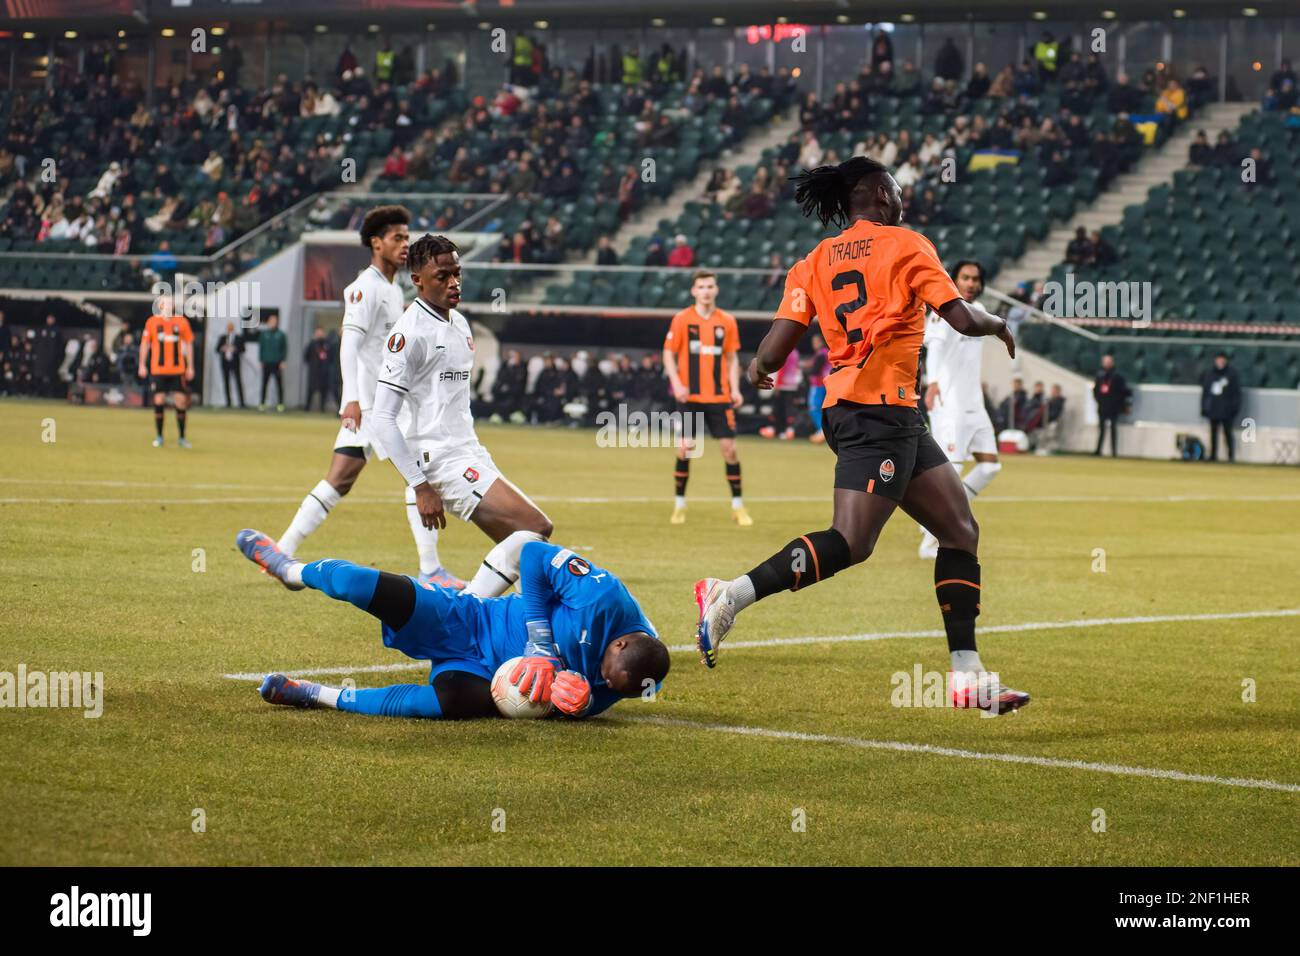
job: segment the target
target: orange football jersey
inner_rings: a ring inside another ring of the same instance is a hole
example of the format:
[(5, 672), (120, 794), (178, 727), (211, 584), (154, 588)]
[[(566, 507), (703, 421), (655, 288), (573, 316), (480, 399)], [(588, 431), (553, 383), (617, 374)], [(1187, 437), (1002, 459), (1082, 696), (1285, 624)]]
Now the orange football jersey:
[(712, 403), (728, 402), (732, 399), (730, 378), (726, 357), (739, 351), (740, 345), (737, 320), (729, 313), (716, 307), (707, 319), (700, 316), (693, 305), (674, 315), (663, 347), (676, 355), (679, 377), (689, 391), (688, 401)]
[(186, 369), (185, 359), (182, 349), (182, 343), (192, 343), (193, 333), (187, 319), (181, 315), (168, 317), (153, 315), (147, 321), (140, 346), (148, 350), (150, 375), (182, 375)]
[(775, 316), (808, 325), (815, 315), (829, 350), (831, 370), (824, 380), (827, 391), (824, 408), (842, 401), (876, 405), (917, 404), (916, 381), (927, 305), (935, 309), (960, 296), (931, 243), (923, 235), (904, 228), (859, 220), (838, 235), (824, 240), (788, 272), (783, 300)]

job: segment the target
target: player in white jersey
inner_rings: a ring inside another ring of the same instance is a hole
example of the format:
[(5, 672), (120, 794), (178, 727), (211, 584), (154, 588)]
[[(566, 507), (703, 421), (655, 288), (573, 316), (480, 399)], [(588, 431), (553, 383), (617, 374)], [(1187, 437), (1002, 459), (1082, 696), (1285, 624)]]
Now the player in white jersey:
[[(307, 495), (294, 518), (278, 542), (279, 548), (291, 557), (353, 485), (376, 447), (371, 434), (371, 411), (386, 340), (405, 308), (402, 292), (395, 280), (398, 270), (405, 264), (408, 250), (410, 213), (403, 206), (378, 206), (368, 212), (360, 229), (361, 244), (371, 251), (371, 263), (344, 291), (345, 310), (340, 339), (340, 360), (342, 384), (340, 415), (341, 423), (329, 472)], [(419, 555), (419, 581), (457, 588), (465, 584), (441, 566), (437, 545), (438, 529), (425, 527), (416, 511), (414, 494), (408, 486), (406, 510)]]
[(445, 511), (476, 525), (496, 543), (464, 591), (486, 598), (502, 594), (518, 580), (520, 551), (528, 541), (547, 539), (553, 530), (550, 520), (517, 488), (503, 477), (476, 434), (470, 409), (474, 340), (466, 318), (455, 309), (461, 295), (461, 269), (456, 245), (442, 236), (426, 235), (410, 245), (407, 262), (418, 295), (390, 331), (379, 371), (372, 418), (372, 438), (385, 452), (411, 488), (420, 520), (426, 528), (445, 528)]
[[(984, 405), (981, 376), (981, 339), (958, 334), (938, 316), (930, 314), (924, 334), (926, 353), (925, 367), (927, 386), (924, 398), (929, 415), (933, 436), (960, 475), (965, 462), (973, 458), (977, 464), (961, 479), (968, 495), (972, 499), (989, 484), (1000, 469), (995, 432)], [(984, 288), (984, 270), (978, 262), (962, 261), (957, 264), (953, 277), (959, 293), (973, 307)], [(924, 536), (918, 552), (923, 559), (935, 560), (938, 552), (938, 541), (927, 529), (922, 529)]]

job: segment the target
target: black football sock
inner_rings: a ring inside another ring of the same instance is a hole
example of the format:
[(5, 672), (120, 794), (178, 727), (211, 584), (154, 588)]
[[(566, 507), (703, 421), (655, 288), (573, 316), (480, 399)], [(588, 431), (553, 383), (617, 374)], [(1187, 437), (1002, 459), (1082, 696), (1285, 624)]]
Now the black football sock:
[(161, 438), (163, 436), (164, 420), (165, 411), (164, 406), (154, 405), (154, 416), (156, 432), (157, 437)]
[(185, 438), (187, 415), (186, 409), (176, 409), (176, 416), (179, 434), (179, 438)]
[(980, 566), (975, 555), (963, 550), (940, 547), (935, 565), (935, 579), (936, 595), (943, 618), (950, 652), (976, 651), (975, 620), (980, 611)]
[(849, 545), (840, 532), (834, 528), (806, 534), (797, 538), (747, 574), (753, 585), (756, 601), (782, 590), (796, 590), (829, 578), (852, 564)]
[(675, 483), (675, 494), (680, 497), (685, 495), (689, 474), (690, 459), (686, 458), (678, 457), (675, 462), (675, 469), (674, 473)]
[(739, 499), (742, 495), (741, 488), (741, 466), (739, 462), (725, 464), (726, 474), (733, 498)]

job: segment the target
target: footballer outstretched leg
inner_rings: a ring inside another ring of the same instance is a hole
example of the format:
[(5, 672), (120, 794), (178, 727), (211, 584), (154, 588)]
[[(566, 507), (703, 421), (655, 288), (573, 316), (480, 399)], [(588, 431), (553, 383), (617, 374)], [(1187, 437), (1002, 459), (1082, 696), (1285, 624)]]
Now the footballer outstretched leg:
[(322, 684), (294, 680), (281, 673), (266, 675), (259, 688), (259, 694), (267, 703), (304, 708), (316, 706), (322, 690)]
[(302, 564), (285, 555), (271, 539), (262, 532), (252, 529), (243, 529), (237, 534), (236, 543), (241, 551), (247, 558), (260, 566), (265, 572), (278, 580), (291, 590), (301, 590), (305, 587), (302, 582)]
[(706, 578), (696, 582), (694, 592), (700, 615), (696, 633), (696, 641), (703, 663), (710, 668), (716, 667), (719, 646), (734, 625), (736, 607), (730, 593), (731, 582), (714, 578)]

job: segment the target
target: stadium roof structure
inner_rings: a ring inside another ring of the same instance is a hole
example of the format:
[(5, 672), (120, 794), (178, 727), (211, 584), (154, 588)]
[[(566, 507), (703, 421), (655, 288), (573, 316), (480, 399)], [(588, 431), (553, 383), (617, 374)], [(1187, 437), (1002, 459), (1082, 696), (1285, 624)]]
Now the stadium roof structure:
[(481, 25), (571, 27), (624, 28), (678, 26), (742, 27), (769, 22), (840, 25), (900, 22), (985, 22), (998, 21), (1159, 20), (1182, 16), (1189, 18), (1222, 18), (1295, 16), (1292, 0), (1103, 0), (1081, 3), (1076, 0), (979, 0), (764, 0), (658, 0), (653, 4), (607, 0), (314, 0), (309, 6), (297, 0), (193, 0), (184, 7), (173, 6), (173, 0), (16, 0), (6, 5), (0, 28), (65, 29), (71, 20), (81, 27), (178, 27), (216, 22), (268, 22), (278, 29), (292, 30), (295, 24), (322, 24), (333, 28), (363, 30), (376, 23), (385, 31), (415, 25), (473, 28)]

